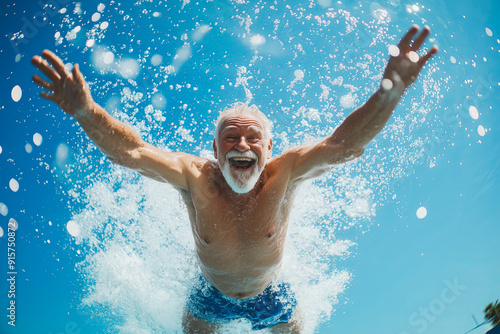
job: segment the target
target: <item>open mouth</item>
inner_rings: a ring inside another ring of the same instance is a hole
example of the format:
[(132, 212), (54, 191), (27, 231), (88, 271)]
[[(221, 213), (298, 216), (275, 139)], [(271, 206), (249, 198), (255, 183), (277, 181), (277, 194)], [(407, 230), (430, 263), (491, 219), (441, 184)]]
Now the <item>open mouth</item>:
[(241, 169), (243, 170), (248, 169), (252, 167), (256, 161), (256, 160), (251, 158), (245, 157), (233, 157), (228, 159), (231, 165), (232, 166), (237, 169)]

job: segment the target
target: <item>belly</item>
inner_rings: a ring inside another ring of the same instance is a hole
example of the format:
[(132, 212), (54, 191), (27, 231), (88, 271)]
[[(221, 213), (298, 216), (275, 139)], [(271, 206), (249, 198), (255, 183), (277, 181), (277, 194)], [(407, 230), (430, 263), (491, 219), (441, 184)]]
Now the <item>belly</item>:
[(276, 277), (280, 267), (283, 253), (283, 240), (277, 240), (276, 236), (269, 238), (267, 234), (260, 238), (253, 236), (252, 240), (240, 240), (226, 237), (219, 240), (210, 240), (208, 243), (201, 238), (197, 242), (197, 252), (201, 270), (207, 281), (224, 294), (233, 298), (247, 298), (260, 294)]

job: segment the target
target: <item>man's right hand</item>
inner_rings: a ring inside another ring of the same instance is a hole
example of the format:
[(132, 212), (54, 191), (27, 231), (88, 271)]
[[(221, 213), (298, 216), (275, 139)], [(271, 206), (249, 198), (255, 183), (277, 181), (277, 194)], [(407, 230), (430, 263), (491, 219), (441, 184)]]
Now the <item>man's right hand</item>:
[(71, 73), (66, 69), (62, 60), (49, 50), (44, 50), (42, 53), (43, 58), (39, 56), (33, 56), (32, 61), (33, 65), (42, 71), (47, 77), (49, 81), (43, 79), (37, 75), (33, 75), (33, 81), (38, 85), (53, 93), (42, 92), (40, 96), (57, 104), (67, 113), (77, 118), (85, 115), (85, 113), (93, 108), (94, 104), (89, 88), (82, 74), (79, 70), (78, 64), (75, 64)]

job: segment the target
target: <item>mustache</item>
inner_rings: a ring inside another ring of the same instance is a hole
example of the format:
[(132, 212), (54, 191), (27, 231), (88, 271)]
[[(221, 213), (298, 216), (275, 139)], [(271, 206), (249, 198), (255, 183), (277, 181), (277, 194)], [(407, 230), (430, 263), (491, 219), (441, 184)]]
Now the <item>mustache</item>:
[(226, 159), (234, 158), (237, 157), (254, 159), (254, 160), (258, 161), (258, 157), (257, 154), (250, 150), (242, 152), (236, 150), (232, 150), (226, 153)]

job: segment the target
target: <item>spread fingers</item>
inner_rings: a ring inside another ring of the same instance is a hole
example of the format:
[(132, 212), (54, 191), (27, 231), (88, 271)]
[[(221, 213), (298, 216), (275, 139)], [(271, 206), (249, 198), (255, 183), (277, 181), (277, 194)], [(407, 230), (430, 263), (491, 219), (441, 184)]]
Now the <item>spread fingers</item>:
[(409, 50), (411, 41), (412, 41), (414, 35), (418, 32), (419, 28), (417, 25), (413, 25), (408, 31), (398, 44), (398, 48), (399, 48), (401, 53), (406, 54)]
[(429, 34), (430, 32), (430, 28), (427, 26), (426, 25), (420, 34), (414, 42), (412, 46), (410, 47), (410, 51), (418, 51), (421, 46), (422, 45)]
[(43, 79), (39, 76), (38, 75), (34, 75), (32, 79), (38, 85), (50, 91), (54, 91), (55, 87), (54, 84)]
[(48, 60), (50, 62), (61, 78), (64, 78), (68, 76), (68, 72), (65, 67), (63, 61), (56, 55), (52, 52), (48, 50), (44, 50), (41, 55)]
[(53, 82), (58, 82), (60, 79), (60, 77), (55, 71), (49, 64), (46, 60), (39, 56), (33, 56), (32, 61), (33, 65), (39, 69)]

